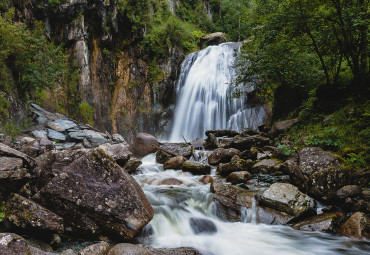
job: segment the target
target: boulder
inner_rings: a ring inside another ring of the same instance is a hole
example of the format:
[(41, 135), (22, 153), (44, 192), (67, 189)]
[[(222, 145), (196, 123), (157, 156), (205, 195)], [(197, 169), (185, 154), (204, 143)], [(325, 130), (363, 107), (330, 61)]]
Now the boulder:
[(216, 149), (220, 147), (219, 141), (218, 140), (216, 136), (213, 133), (209, 133), (204, 143), (204, 148), (210, 150)]
[(294, 125), (300, 121), (297, 119), (289, 119), (291, 120), (287, 120), (275, 123), (273, 127), (271, 129), (269, 133), (269, 136), (273, 138), (278, 136), (278, 135), (286, 132)]
[(193, 217), (189, 219), (190, 226), (193, 231), (195, 234), (206, 233), (213, 233), (217, 232), (217, 228), (213, 221), (203, 218), (197, 218)]
[(21, 158), (7, 157), (0, 157), (0, 199), (2, 194), (8, 194), (12, 192), (18, 191), (23, 185), (29, 181), (31, 176), (29, 170), (24, 167), (24, 163)]
[(273, 173), (276, 171), (280, 170), (283, 165), (280, 161), (273, 159), (265, 159), (253, 165), (252, 169), (250, 170), (254, 173), (262, 173), (264, 174), (269, 173)]
[[(98, 149), (88, 151), (85, 150), (61, 153), (56, 154), (56, 161), (52, 166), (52, 172), (55, 177), (48, 182), (45, 186), (41, 188), (40, 193), (35, 195), (42, 205), (63, 217), (67, 229), (72, 231), (77, 235), (95, 236), (102, 235), (114, 239), (132, 240), (139, 232), (153, 217), (153, 210), (140, 187), (132, 177), (127, 173), (108, 156)], [(64, 158), (59, 158), (64, 154)]]
[(124, 166), (123, 168), (126, 172), (131, 174), (132, 173), (142, 164), (142, 161), (135, 158), (133, 158), (129, 160), (128, 161)]
[(237, 155), (241, 152), (239, 150), (231, 148), (229, 149), (219, 148), (215, 150), (212, 153), (208, 158), (208, 163), (212, 165), (217, 165), (220, 163), (225, 163), (230, 162), (231, 158), (235, 155)]
[(329, 167), (339, 167), (340, 165), (339, 161), (337, 156), (329, 152), (325, 151), (320, 148), (316, 147), (305, 147), (298, 153), (299, 167), (304, 175), (309, 176), (317, 171), (319, 171)]
[(225, 148), (231, 148), (230, 145), (232, 144), (233, 138), (222, 138), (217, 141), (218, 143), (218, 147)]
[(217, 137), (225, 137), (223, 136), (230, 137), (236, 137), (234, 136), (239, 135), (239, 132), (232, 130), (209, 130), (205, 132), (206, 136), (207, 136), (212, 133), (213, 134)]
[(198, 138), (190, 142), (191, 146), (196, 150), (203, 150), (204, 148), (204, 144), (205, 140), (203, 139)]
[(246, 136), (244, 137), (249, 136), (257, 135), (259, 133), (251, 128), (244, 128), (240, 133), (241, 136)]
[(240, 158), (246, 160), (250, 159), (251, 160), (256, 160), (257, 158), (258, 153), (259, 153), (257, 149), (258, 148), (252, 147), (251, 149), (247, 150), (244, 151), (239, 154)]
[(296, 185), (297, 187), (302, 188), (304, 183), (306, 179), (303, 174), (301, 170), (298, 165), (298, 159), (289, 159), (284, 162), (284, 168), (286, 171), (290, 176), (292, 184)]
[(177, 156), (182, 156), (186, 158), (190, 158), (193, 154), (192, 146), (186, 143), (160, 143), (159, 148), (159, 149), (156, 154), (156, 160), (157, 162), (162, 164), (164, 163), (171, 158)]
[(342, 212), (333, 212), (331, 213), (326, 213), (313, 216), (303, 220), (291, 226), (293, 228), (298, 230), (309, 231), (331, 232), (335, 230), (334, 229), (339, 219), (346, 215)]
[(99, 146), (98, 149), (102, 150), (105, 154), (111, 157), (116, 163), (122, 167), (124, 167), (132, 155), (132, 154), (128, 147), (123, 144), (111, 144), (107, 143)]
[(215, 45), (219, 45), (219, 44), (227, 42), (226, 35), (224, 33), (220, 32), (215, 32), (202, 37), (201, 40), (202, 43), (204, 43), (208, 46)]
[(239, 172), (234, 172), (228, 175), (226, 179), (226, 181), (232, 183), (230, 184), (247, 183), (247, 181), (251, 179), (251, 174), (247, 171), (241, 171)]
[(305, 215), (315, 213), (316, 207), (316, 202), (312, 198), (305, 194), (299, 191), (297, 187), (287, 183), (274, 183), (262, 194), (261, 199), (262, 204), (276, 210), (284, 212), (295, 217), (300, 217), (298, 216)]
[(78, 252), (78, 255), (106, 255), (110, 249), (110, 247), (108, 243), (106, 242), (101, 242), (89, 246), (82, 249)]
[(119, 134), (113, 134), (112, 137), (112, 141), (115, 143), (123, 143), (124, 145), (128, 145), (125, 139)]
[(178, 170), (182, 169), (183, 164), (188, 160), (183, 156), (175, 156), (177, 157), (173, 157), (166, 161), (163, 166), (164, 169), (171, 169)]
[(153, 136), (149, 134), (143, 133), (141, 133), (136, 136), (132, 142), (129, 147), (131, 151), (135, 156), (139, 157), (143, 157), (151, 153), (155, 153), (158, 150), (159, 144), (156, 138)]
[(337, 233), (341, 235), (349, 237), (360, 238), (364, 237), (366, 238), (370, 238), (370, 222), (369, 217), (365, 214), (361, 212), (356, 212), (341, 226)]
[(35, 162), (32, 158), (27, 155), (8, 146), (4, 144), (0, 143), (0, 157), (6, 157), (17, 158), (22, 159), (24, 166), (29, 168), (34, 167), (36, 163)]
[(55, 253), (52, 253), (44, 252), (40, 250), (29, 245), (24, 238), (15, 234), (11, 233), (0, 233), (0, 250), (2, 255), (34, 255), (51, 255)]
[(207, 175), (203, 176), (203, 177), (199, 179), (199, 183), (200, 182), (204, 184), (213, 183), (214, 181), (212, 177), (208, 175)]
[(107, 255), (170, 255), (174, 254), (179, 255), (201, 255), (201, 253), (195, 249), (193, 248), (184, 247), (176, 248), (155, 248), (138, 244), (124, 243), (120, 243), (111, 248)]
[(22, 146), (21, 151), (26, 154), (33, 158), (34, 158), (46, 152), (54, 149), (54, 145), (53, 142), (46, 138), (40, 138), (36, 139), (32, 139), (34, 140)]
[(336, 196), (340, 199), (345, 199), (349, 197), (354, 198), (362, 195), (362, 189), (360, 186), (356, 185), (348, 185), (343, 187), (336, 192)]
[(30, 233), (37, 233), (38, 235), (42, 235), (56, 233), (60, 234), (64, 232), (63, 219), (59, 216), (31, 200), (25, 198), (17, 194), (13, 194), (7, 201), (4, 207), (5, 216), (4, 219), (9, 223), (18, 228), (25, 230)]
[(230, 174), (234, 172), (245, 171), (249, 171), (252, 163), (253, 162), (249, 161), (241, 159), (237, 159), (225, 164), (222, 163), (218, 165), (217, 170), (221, 176), (227, 176)]
[(52, 129), (48, 129), (48, 138), (60, 141), (65, 141), (67, 139), (66, 135), (62, 134), (64, 133), (58, 132)]
[(227, 147), (231, 148), (235, 148), (241, 151), (249, 150), (250, 149), (253, 147), (262, 147), (266, 145), (270, 144), (270, 139), (267, 138), (259, 135), (248, 136), (246, 137), (238, 135), (234, 137), (232, 143)]
[[(100, 145), (108, 142), (108, 139), (106, 138), (106, 134), (99, 132), (94, 131), (92, 130), (86, 129), (82, 131), (82, 132), (87, 135), (87, 140), (91, 143), (92, 147), (96, 147)], [(85, 147), (87, 147), (86, 145)]]
[(158, 185), (170, 185), (172, 186), (181, 185), (183, 182), (175, 178), (168, 178), (166, 179), (165, 179), (159, 182)]
[(208, 165), (204, 163), (196, 161), (192, 161), (188, 160), (183, 163), (182, 170), (186, 172), (189, 172), (195, 175), (206, 175), (210, 173), (211, 169), (212, 168)]

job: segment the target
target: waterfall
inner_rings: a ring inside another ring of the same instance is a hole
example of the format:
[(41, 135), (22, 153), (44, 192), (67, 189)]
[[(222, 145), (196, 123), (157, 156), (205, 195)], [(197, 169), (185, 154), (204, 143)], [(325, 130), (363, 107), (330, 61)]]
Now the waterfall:
[(240, 50), (242, 43), (225, 43), (217, 46), (211, 46), (187, 56), (181, 66), (181, 73), (176, 87), (177, 101), (174, 113), (174, 121), (170, 141), (183, 141), (183, 137), (189, 141), (196, 138), (204, 138), (206, 130), (217, 129), (230, 129), (240, 131), (247, 126), (256, 129), (263, 122), (264, 114), (264, 110), (262, 106), (253, 107), (247, 106), (245, 97), (235, 98), (231, 96), (232, 88), (230, 84), (236, 73), (234, 68), (236, 57)]

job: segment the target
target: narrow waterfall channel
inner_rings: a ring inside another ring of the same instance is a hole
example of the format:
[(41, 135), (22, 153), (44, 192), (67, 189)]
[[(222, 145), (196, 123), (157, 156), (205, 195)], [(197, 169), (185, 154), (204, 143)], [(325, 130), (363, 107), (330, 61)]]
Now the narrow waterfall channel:
[(188, 55), (182, 64), (181, 71), (176, 91), (177, 97), (177, 101), (174, 114), (174, 121), (172, 131), (170, 137), (170, 141), (183, 141), (183, 136), (186, 140), (190, 141), (196, 138), (204, 138), (206, 130), (219, 129), (230, 129), (238, 131), (246, 127), (250, 127), (255, 129), (263, 122), (264, 114), (264, 110), (262, 106), (251, 107), (246, 104), (245, 97), (235, 98), (231, 96), (232, 87), (230, 84), (235, 74), (234, 66), (237, 54), (240, 51), (241, 43), (234, 43), (230, 42), (215, 46), (210, 46), (203, 50)]

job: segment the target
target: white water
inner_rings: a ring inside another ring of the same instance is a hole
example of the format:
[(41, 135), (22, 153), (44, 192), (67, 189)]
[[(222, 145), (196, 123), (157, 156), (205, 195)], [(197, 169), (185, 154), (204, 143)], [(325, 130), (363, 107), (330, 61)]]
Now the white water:
[(240, 49), (241, 43), (225, 43), (217, 46), (210, 46), (203, 50), (188, 55), (182, 64), (180, 77), (177, 86), (177, 103), (175, 108), (173, 128), (170, 137), (170, 141), (183, 141), (183, 136), (186, 140), (190, 141), (196, 138), (204, 138), (206, 130), (217, 129), (230, 129), (240, 131), (247, 126), (256, 129), (263, 122), (264, 114), (264, 110), (262, 106), (254, 107), (247, 107), (244, 95), (237, 99), (231, 97), (231, 92), (232, 88), (229, 86), (235, 74), (234, 67), (236, 56)]
[[(243, 213), (242, 222), (231, 223), (220, 220), (215, 215), (215, 208), (211, 202), (212, 196), (209, 190), (209, 185), (204, 185), (198, 181), (201, 176), (196, 176), (180, 171), (171, 170), (163, 171), (162, 164), (156, 164), (154, 153), (143, 159), (144, 165), (140, 166), (141, 174), (134, 176), (143, 189), (155, 212), (155, 216), (148, 226), (152, 227), (152, 234), (140, 241), (159, 248), (194, 247), (206, 255), (238, 255), (253, 254), (296, 255), (321, 254), (325, 255), (340, 254), (369, 254), (370, 243), (365, 241), (362, 242), (345, 238), (317, 232), (306, 232), (294, 230), (287, 226), (277, 226), (258, 224), (255, 215), (255, 208), (246, 208)], [(207, 233), (195, 234), (191, 228), (190, 219), (195, 217), (208, 220), (214, 223), (217, 229), (217, 233)], [(158, 185), (161, 181), (168, 178), (176, 178), (184, 183), (178, 186)]]

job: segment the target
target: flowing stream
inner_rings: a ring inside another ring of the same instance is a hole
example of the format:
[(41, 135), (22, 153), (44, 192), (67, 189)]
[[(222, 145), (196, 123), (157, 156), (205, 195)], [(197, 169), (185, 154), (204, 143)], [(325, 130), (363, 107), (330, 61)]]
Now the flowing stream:
[[(216, 46), (211, 46), (199, 51), (188, 55), (182, 64), (180, 77), (177, 86), (177, 103), (175, 109), (173, 126), (169, 141), (183, 141), (183, 138), (190, 141), (196, 138), (204, 138), (206, 130), (219, 129), (230, 129), (240, 131), (247, 126), (256, 129), (263, 121), (265, 112), (262, 106), (251, 107), (247, 105), (245, 97), (233, 98), (231, 94), (233, 88), (230, 84), (235, 76), (235, 71), (234, 67), (237, 53), (240, 51), (241, 43), (233, 43), (229, 42)], [(239, 86), (239, 89), (243, 90), (243, 88)]]
[[(155, 155), (151, 154), (143, 159), (143, 163), (139, 169), (140, 173), (134, 176), (143, 189), (155, 212), (154, 218), (144, 230), (144, 236), (139, 241), (158, 248), (195, 247), (205, 255), (213, 255), (280, 254), (284, 255), (313, 254), (331, 255), (336, 254), (369, 254), (370, 243), (366, 241), (360, 241), (318, 232), (307, 232), (294, 230), (288, 226), (278, 226), (258, 224), (253, 207), (244, 210), (241, 222), (226, 222), (216, 217), (216, 209), (212, 202), (212, 195), (209, 184), (205, 185), (198, 180), (202, 177), (185, 172), (172, 170), (163, 171), (162, 165), (155, 162)], [(179, 185), (166, 185), (162, 183), (170, 178), (174, 178), (183, 183)]]

